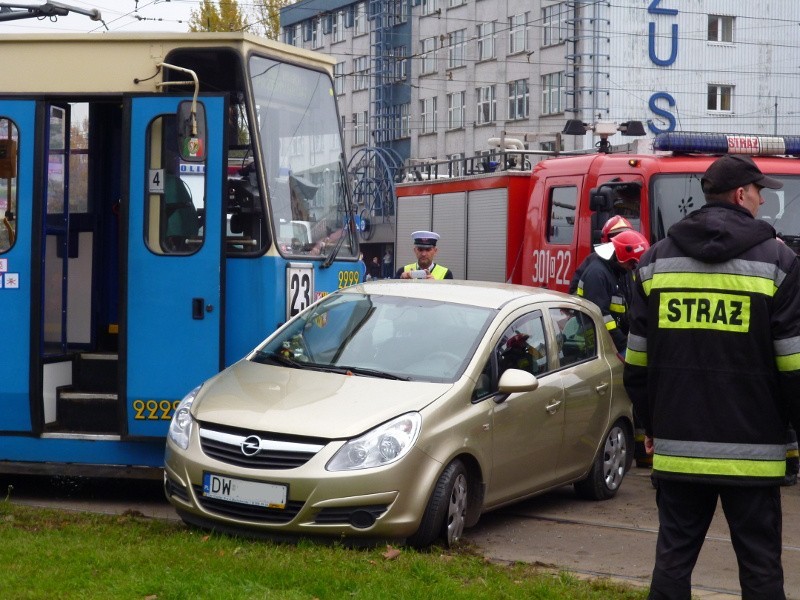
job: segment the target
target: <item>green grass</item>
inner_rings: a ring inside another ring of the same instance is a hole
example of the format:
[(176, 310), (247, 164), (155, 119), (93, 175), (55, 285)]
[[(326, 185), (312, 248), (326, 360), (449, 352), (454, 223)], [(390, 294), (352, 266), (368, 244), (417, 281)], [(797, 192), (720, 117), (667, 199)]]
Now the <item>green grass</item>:
[(0, 599), (48, 599), (75, 598), (164, 600), (171, 599), (221, 599), (320, 600), (335, 599), (394, 600), (398, 599), (451, 600), (503, 599), (638, 600), (646, 597), (646, 591), (623, 587), (604, 580), (583, 581), (564, 573), (545, 572), (527, 564), (500, 565), (489, 562), (468, 548), (453, 552), (436, 549), (423, 553), (400, 547), (397, 556), (391, 558), (386, 547), (361, 549), (302, 541), (296, 544), (282, 544), (210, 534), (174, 522), (149, 519), (135, 514), (112, 516), (34, 508), (0, 500)]

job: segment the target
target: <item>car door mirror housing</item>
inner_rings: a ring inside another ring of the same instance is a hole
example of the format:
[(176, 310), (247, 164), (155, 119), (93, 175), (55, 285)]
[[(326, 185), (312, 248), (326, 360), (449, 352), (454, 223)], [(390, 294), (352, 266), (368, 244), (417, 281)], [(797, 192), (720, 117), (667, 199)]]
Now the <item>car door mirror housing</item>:
[(503, 373), (498, 383), (498, 390), (502, 393), (515, 393), (520, 392), (533, 391), (537, 389), (539, 384), (538, 380), (532, 373), (518, 369), (510, 368)]

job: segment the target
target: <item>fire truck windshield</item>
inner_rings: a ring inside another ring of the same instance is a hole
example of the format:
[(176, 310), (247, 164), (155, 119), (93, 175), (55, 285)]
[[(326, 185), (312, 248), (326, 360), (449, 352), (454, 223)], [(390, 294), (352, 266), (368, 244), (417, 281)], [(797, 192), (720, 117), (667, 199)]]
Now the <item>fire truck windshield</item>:
[[(651, 180), (651, 204), (650, 208), (652, 236), (655, 240), (662, 239), (672, 225), (691, 212), (700, 208), (706, 202), (700, 184), (701, 174), (695, 173), (657, 175)], [(781, 180), (785, 186), (778, 190), (762, 189), (761, 194), (764, 201), (760, 208), (757, 218), (767, 221), (775, 228), (779, 236), (796, 251), (800, 252), (800, 177), (796, 176), (777, 175), (770, 172), (770, 176)]]
[[(357, 245), (346, 225), (349, 206), (343, 161), (343, 149), (332, 81), (327, 73), (280, 62), (253, 55), (249, 63), (257, 123), (266, 170), (268, 191), (278, 246), (283, 253), (307, 255), (328, 255), (336, 246), (340, 257), (353, 256)], [(308, 235), (303, 239), (291, 234), (295, 229), (284, 224), (301, 224)]]

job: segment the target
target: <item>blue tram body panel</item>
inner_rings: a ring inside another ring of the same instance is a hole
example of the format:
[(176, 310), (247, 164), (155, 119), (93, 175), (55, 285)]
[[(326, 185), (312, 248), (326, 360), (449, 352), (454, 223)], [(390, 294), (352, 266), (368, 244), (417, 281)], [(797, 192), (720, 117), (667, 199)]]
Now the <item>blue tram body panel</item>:
[(17, 192), (16, 241), (7, 253), (0, 254), (0, 313), (3, 322), (0, 343), (2, 347), (2, 358), (0, 362), (0, 431), (30, 431), (32, 427), (30, 400), (30, 356), (32, 281), (32, 219), (33, 205), (35, 101), (0, 100), (0, 116), (9, 119), (18, 130)]

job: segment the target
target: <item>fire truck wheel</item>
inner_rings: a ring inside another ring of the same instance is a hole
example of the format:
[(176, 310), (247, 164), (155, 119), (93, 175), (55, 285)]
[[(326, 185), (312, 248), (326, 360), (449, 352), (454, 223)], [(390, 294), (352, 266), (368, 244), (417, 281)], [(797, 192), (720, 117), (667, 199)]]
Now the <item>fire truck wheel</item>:
[(631, 465), (633, 457), (633, 443), (632, 434), (628, 426), (622, 421), (617, 421), (608, 432), (603, 446), (595, 458), (592, 466), (586, 478), (573, 484), (578, 497), (595, 500), (604, 500), (612, 498), (617, 492), (627, 471)]

